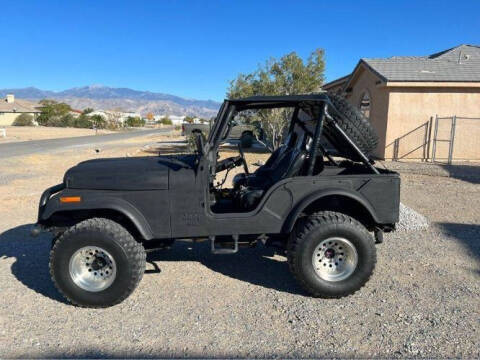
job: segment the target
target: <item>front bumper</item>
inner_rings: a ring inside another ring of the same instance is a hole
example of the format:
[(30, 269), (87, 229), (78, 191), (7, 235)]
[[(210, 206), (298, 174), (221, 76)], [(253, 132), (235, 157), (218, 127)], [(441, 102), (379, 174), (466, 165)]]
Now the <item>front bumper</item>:
[(48, 201), (53, 194), (57, 193), (65, 188), (65, 184), (61, 183), (46, 189), (42, 194), (40, 198), (39, 207), (38, 217), (37, 222), (41, 222), (41, 216), (43, 212)]
[(40, 198), (37, 222), (32, 228), (30, 232), (32, 237), (36, 237), (41, 233), (47, 231), (46, 227), (41, 224), (42, 215), (48, 201), (51, 197), (53, 195), (64, 189), (65, 189), (65, 184), (61, 183), (46, 189), (42, 194)]

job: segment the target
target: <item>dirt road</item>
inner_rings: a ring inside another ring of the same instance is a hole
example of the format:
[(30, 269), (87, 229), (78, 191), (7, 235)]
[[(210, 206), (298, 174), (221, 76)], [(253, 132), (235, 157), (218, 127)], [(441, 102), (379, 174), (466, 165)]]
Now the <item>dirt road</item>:
[(37, 140), (0, 144), (0, 159), (6, 159), (17, 156), (21, 156), (39, 153), (51, 152), (61, 150), (66, 150), (74, 148), (84, 147), (94, 145), (101, 145), (107, 143), (155, 134), (167, 133), (171, 131), (171, 128), (164, 128), (162, 129), (136, 130), (105, 134), (52, 139)]

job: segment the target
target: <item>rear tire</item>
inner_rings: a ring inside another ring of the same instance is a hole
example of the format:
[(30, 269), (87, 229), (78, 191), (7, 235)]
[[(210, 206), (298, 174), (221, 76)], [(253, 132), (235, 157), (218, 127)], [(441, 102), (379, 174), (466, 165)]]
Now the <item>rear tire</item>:
[(72, 304), (83, 307), (98, 308), (113, 306), (123, 301), (134, 291), (143, 276), (145, 270), (146, 254), (143, 248), (124, 227), (114, 221), (103, 218), (92, 218), (81, 222), (73, 226), (62, 234), (55, 242), (50, 253), (50, 274), (57, 289)]
[(376, 262), (376, 251), (373, 238), (363, 225), (349, 216), (335, 212), (326, 211), (313, 214), (300, 221), (292, 233), (287, 248), (287, 256), (290, 269), (297, 280), (304, 289), (314, 297), (331, 298), (339, 298), (350, 295), (360, 289), (369, 279), (373, 272)]

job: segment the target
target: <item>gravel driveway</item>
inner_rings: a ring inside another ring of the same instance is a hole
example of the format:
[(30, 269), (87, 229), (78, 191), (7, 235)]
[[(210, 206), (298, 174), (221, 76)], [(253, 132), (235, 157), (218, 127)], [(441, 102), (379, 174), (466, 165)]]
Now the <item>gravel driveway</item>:
[[(362, 290), (350, 297), (338, 300), (312, 299), (300, 289), (291, 276), (284, 258), (265, 248), (242, 249), (238, 255), (210, 255), (208, 244), (177, 243), (171, 250), (150, 254), (145, 276), (134, 294), (118, 306), (102, 310), (82, 309), (66, 304), (53, 287), (48, 272), (49, 235), (33, 239), (28, 236), (30, 224), (34, 221), (38, 197), (45, 186), (57, 182), (63, 171), (82, 154), (56, 154), (31, 168), (30, 178), (18, 178), (0, 186), (0, 321), (0, 357), (317, 357), (480, 357), (480, 194), (479, 179), (462, 180), (454, 178), (408, 174), (402, 175), (402, 202), (427, 217), (431, 223), (427, 230), (394, 233), (386, 236), (384, 243), (378, 246), (378, 263), (373, 277)], [(0, 173), (19, 174), (26, 164), (0, 164)]]

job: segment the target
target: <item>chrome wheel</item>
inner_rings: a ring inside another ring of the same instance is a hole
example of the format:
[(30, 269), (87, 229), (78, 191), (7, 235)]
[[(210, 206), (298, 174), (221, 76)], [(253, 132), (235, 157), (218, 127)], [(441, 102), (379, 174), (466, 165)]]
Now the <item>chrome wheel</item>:
[(316, 273), (321, 279), (334, 282), (343, 280), (349, 277), (356, 269), (358, 261), (358, 255), (355, 247), (351, 242), (344, 238), (336, 237), (332, 237), (321, 242), (315, 249), (312, 258), (312, 264)]
[(87, 291), (94, 292), (98, 292), (106, 289), (112, 284), (116, 277), (117, 270), (114, 258), (105, 250), (99, 247), (91, 246), (83, 247), (76, 251), (70, 259), (69, 266), (70, 275), (74, 283), (81, 288)]

